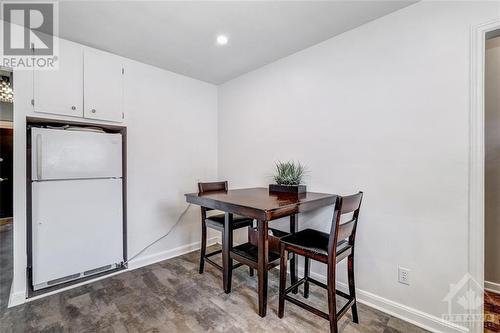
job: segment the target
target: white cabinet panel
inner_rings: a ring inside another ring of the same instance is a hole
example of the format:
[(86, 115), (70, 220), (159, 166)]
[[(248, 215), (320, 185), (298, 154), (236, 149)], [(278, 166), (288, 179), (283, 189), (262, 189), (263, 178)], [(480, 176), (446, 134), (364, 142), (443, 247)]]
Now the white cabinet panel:
[(58, 60), (58, 69), (54, 70), (34, 70), (34, 111), (68, 116), (83, 117), (83, 48), (77, 44), (72, 43), (61, 39), (59, 43), (60, 54)]
[(122, 179), (102, 179), (100, 180), (77, 180), (33, 182), (32, 221), (33, 238), (32, 243), (33, 267), (33, 282), (35, 286), (54, 280), (113, 264), (123, 262)]
[(85, 49), (84, 54), (84, 117), (91, 119), (121, 122), (123, 118), (123, 67), (119, 57), (103, 52), (95, 50)]

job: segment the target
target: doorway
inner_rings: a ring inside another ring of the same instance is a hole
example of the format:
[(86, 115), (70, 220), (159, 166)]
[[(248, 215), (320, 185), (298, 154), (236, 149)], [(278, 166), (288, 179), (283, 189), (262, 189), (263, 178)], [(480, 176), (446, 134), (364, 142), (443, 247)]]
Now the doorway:
[(12, 279), (13, 267), (13, 129), (13, 75), (12, 71), (0, 69), (0, 313), (4, 311), (7, 307)]
[(500, 30), (495, 30), (486, 35), (485, 48), (484, 94), (485, 146), (485, 185), (484, 190), (485, 208), (485, 258), (484, 277), (485, 295), (484, 293), (485, 332), (500, 332), (500, 242), (498, 241), (500, 233)]

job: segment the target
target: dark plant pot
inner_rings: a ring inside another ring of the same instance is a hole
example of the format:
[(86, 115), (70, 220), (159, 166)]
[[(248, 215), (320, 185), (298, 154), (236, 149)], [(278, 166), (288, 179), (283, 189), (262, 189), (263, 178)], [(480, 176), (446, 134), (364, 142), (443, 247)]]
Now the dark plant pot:
[(305, 193), (306, 191), (306, 186), (304, 185), (287, 185), (273, 184), (269, 184), (269, 192), (291, 193), (297, 194), (300, 193)]

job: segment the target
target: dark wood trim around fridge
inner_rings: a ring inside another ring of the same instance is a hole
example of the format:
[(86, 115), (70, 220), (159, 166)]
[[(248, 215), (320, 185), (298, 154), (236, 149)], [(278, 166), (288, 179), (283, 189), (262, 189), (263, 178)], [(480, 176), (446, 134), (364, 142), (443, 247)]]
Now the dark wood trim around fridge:
[[(78, 121), (52, 120), (43, 118), (28, 117), (26, 119), (27, 126), (26, 131), (26, 187), (27, 199), (26, 203), (27, 229), (27, 233), (26, 237), (27, 243), (27, 268), (26, 272), (28, 296), (29, 298), (50, 292), (59, 289), (107, 275), (121, 271), (127, 268), (128, 255), (127, 250), (127, 128), (123, 126), (89, 123)], [(31, 170), (32, 166), (31, 159), (32, 152), (31, 141), (31, 127), (54, 126), (62, 126), (64, 125), (99, 127), (109, 133), (120, 133), (122, 136), (122, 188), (123, 210), (123, 261), (120, 267), (93, 275), (70, 281), (50, 287), (44, 288), (36, 291), (33, 289), (32, 268), (33, 263), (32, 258), (32, 186)]]
[(31, 297), (33, 292), (32, 283), (32, 189), (31, 182), (32, 184), (31, 171), (32, 162), (31, 157), (31, 129), (27, 124), (26, 134), (26, 192), (26, 228), (27, 232), (26, 237), (27, 245), (27, 264), (26, 275), (28, 287), (28, 297)]
[(122, 266), (125, 268), (128, 266), (127, 261), (128, 263), (127, 240), (127, 128), (123, 126), (120, 132), (122, 135), (122, 185), (123, 191), (122, 189), (123, 211), (123, 228), (122, 226), (123, 234), (123, 251), (124, 261)]

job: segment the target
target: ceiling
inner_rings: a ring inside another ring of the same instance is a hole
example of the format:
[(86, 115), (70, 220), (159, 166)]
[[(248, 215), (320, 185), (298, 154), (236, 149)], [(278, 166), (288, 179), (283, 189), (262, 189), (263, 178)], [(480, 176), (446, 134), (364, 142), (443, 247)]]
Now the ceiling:
[[(409, 1), (212, 1), (78, 1), (59, 2), (59, 35), (63, 38), (208, 82), (220, 84), (269, 63), (414, 3)], [(229, 36), (229, 43), (224, 46), (216, 45), (215, 40), (218, 33)]]

